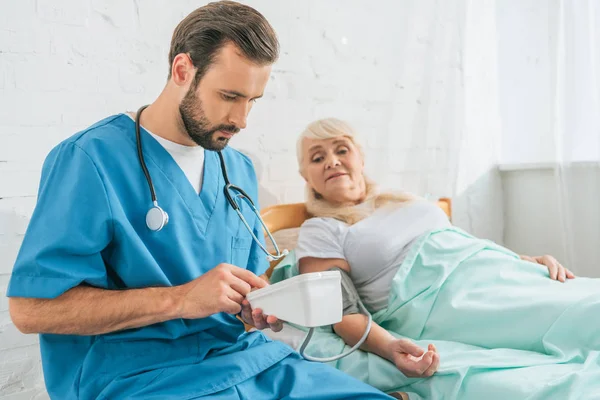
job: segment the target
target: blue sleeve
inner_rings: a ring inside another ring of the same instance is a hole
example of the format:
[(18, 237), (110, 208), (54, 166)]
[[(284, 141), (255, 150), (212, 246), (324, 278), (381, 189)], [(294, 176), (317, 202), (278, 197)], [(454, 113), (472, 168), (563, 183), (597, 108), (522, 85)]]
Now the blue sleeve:
[(53, 298), (80, 284), (86, 283), (92, 286), (107, 287), (106, 269), (101, 253), (112, 239), (112, 217), (104, 184), (93, 161), (86, 152), (74, 143), (66, 142), (53, 149), (44, 162), (36, 207), (29, 223), (11, 275), (7, 292), (8, 297)]

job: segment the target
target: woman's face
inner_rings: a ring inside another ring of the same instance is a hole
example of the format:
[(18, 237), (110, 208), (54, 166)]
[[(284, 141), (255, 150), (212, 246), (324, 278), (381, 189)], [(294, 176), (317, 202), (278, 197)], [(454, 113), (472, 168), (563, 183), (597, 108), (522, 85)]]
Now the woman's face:
[(316, 139), (304, 138), (302, 143), (303, 157), (301, 172), (308, 185), (323, 197), (328, 202), (338, 204), (358, 203), (362, 201), (366, 193), (363, 172), (364, 162), (359, 150), (350, 139), (344, 136), (340, 136), (332, 139)]

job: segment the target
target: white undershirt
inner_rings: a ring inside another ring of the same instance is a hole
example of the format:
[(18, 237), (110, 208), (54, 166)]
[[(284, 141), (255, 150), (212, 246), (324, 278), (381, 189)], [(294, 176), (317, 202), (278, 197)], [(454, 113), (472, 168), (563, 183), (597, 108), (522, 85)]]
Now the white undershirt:
[[(168, 140), (153, 133), (144, 127), (147, 132), (164, 147), (185, 174), (195, 191), (199, 194), (202, 186), (204, 163), (204, 149), (200, 146), (188, 146), (179, 144)], [(135, 121), (135, 117), (129, 113), (125, 113), (131, 118)]]

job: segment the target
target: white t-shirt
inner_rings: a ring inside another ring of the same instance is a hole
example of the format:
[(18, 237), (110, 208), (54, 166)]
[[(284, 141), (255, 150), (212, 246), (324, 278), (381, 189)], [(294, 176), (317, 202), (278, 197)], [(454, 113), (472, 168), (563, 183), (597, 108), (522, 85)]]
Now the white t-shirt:
[[(144, 128), (150, 135), (160, 143), (171, 156), (185, 174), (195, 191), (199, 194), (202, 186), (204, 163), (204, 148), (200, 146), (187, 146), (176, 143), (163, 138), (151, 132), (146, 128)], [(135, 121), (135, 117), (128, 113), (126, 114)]]
[(430, 231), (451, 226), (448, 216), (434, 203), (422, 200), (399, 207), (383, 207), (377, 210), (370, 216), (353, 225), (349, 225), (333, 218), (310, 218), (301, 226), (295, 251), (298, 260), (304, 257), (327, 258), (341, 258), (347, 261), (351, 269), (350, 275), (365, 306), (372, 312), (380, 310), (387, 306), (391, 282), (412, 244), (422, 235)]

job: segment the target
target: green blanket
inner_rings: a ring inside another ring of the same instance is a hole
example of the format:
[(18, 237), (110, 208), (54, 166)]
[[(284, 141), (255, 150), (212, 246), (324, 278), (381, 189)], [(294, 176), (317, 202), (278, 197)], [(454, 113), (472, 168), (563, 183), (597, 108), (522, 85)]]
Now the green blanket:
[[(578, 277), (563, 283), (550, 279), (546, 267), (520, 260), (516, 254), (487, 240), (478, 239), (455, 227), (426, 234), (413, 246), (394, 277), (387, 308), (372, 315), (375, 321), (398, 337), (410, 338), (425, 349), (429, 343), (434, 343), (440, 354), (440, 367), (434, 376), (429, 378), (407, 378), (389, 362), (373, 354), (359, 351), (331, 364), (335, 367), (386, 392), (396, 390), (408, 392), (410, 399), (488, 399), (600, 399), (600, 279)], [(306, 353), (318, 357), (329, 357), (350, 349), (330, 326), (317, 329)], [(299, 273), (293, 252), (273, 271), (272, 282), (288, 278)]]

